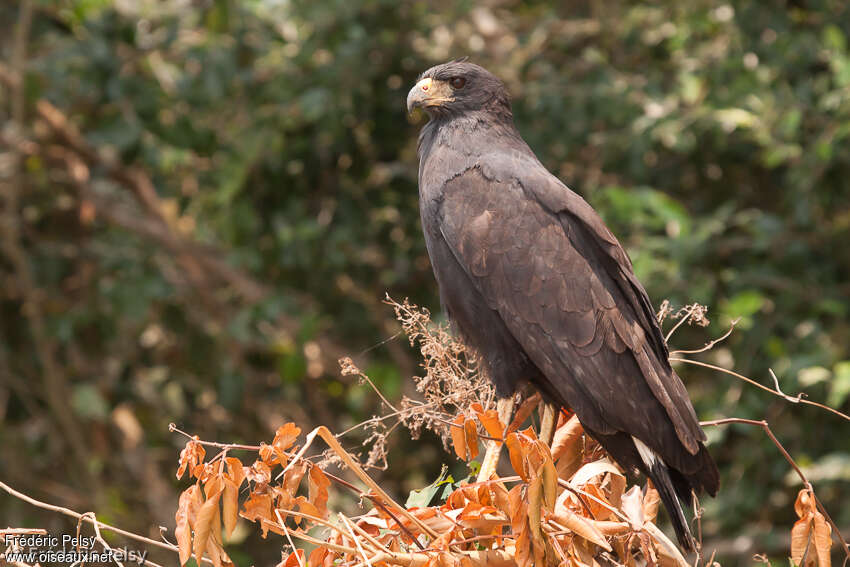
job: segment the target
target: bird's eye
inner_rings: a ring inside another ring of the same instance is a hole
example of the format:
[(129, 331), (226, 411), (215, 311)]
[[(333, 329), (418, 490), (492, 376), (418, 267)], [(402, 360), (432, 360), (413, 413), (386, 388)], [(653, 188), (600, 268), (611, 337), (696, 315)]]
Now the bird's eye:
[(454, 77), (450, 79), (450, 84), (452, 88), (458, 90), (464, 87), (466, 83), (466, 79), (462, 77)]

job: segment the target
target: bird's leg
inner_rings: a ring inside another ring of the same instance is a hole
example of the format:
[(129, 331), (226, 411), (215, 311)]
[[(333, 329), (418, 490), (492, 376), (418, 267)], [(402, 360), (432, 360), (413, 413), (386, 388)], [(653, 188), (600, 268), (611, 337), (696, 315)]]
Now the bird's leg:
[[(498, 440), (490, 440), (488, 444), (476, 482), (482, 482), (490, 479), (497, 467), (501, 451), (502, 441)], [(502, 398), (497, 401), (497, 410), (500, 423), (507, 428), (510, 424), (511, 419), (514, 407), (514, 397), (512, 394), (510, 397)]]
[(547, 402), (542, 402), (542, 411), (540, 431), (540, 438), (547, 446), (551, 445), (553, 437), (555, 425), (555, 417), (557, 413), (555, 405)]

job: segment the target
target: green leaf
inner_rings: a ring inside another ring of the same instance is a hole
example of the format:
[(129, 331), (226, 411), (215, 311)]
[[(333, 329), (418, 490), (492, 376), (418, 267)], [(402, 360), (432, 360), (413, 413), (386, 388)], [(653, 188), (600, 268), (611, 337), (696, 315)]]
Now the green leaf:
[(836, 364), (833, 369), (833, 376), (830, 391), (828, 398), (828, 404), (835, 408), (839, 407), (847, 400), (850, 395), (850, 360), (845, 360)]
[(71, 406), (76, 414), (81, 417), (103, 422), (107, 420), (110, 409), (108, 404), (96, 386), (92, 384), (78, 384), (73, 387), (71, 397)]
[(404, 505), (408, 508), (415, 507), (425, 507), (429, 506), (437, 494), (442, 490), (445, 497), (445, 487), (450, 488), (454, 481), (452, 476), (448, 474), (448, 467), (443, 464), (440, 474), (435, 482), (421, 489), (411, 491)]

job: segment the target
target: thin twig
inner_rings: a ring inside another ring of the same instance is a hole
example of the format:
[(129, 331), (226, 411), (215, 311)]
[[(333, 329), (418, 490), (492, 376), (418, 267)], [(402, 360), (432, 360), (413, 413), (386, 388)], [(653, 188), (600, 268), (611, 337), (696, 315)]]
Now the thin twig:
[(372, 561), (366, 554), (365, 550), (364, 550), (359, 538), (355, 534), (353, 529), (352, 529), (348, 520), (344, 515), (340, 513), (339, 516), (341, 520), (348, 530), (351, 537), (360, 555), (369, 567), (372, 567)]
[(698, 354), (712, 349), (717, 344), (725, 340), (731, 335), (740, 319), (737, 318), (732, 321), (728, 330), (724, 334), (717, 338), (712, 340), (699, 349), (687, 350), (674, 350), (670, 352), (671, 355), (682, 354)]
[[(62, 514), (80, 520), (86, 521), (92, 524), (96, 524), (101, 528), (123, 536), (133, 540), (141, 542), (174, 552), (179, 554), (179, 550), (177, 546), (151, 539), (110, 525), (98, 520), (87, 517), (86, 514), (82, 514), (70, 509), (46, 503), (35, 499), (12, 488), (0, 480), (0, 488), (12, 496), (37, 507)], [(211, 560), (205, 557), (203, 560), (205, 563), (212, 564)]]
[(728, 374), (732, 376), (788, 401), (792, 403), (810, 405), (830, 412), (850, 422), (850, 416), (823, 404), (802, 398), (801, 395), (796, 397), (785, 394), (763, 385), (756, 381), (741, 374), (716, 365), (686, 358), (670, 357), (670, 362), (683, 362), (689, 364), (700, 366)]
[(78, 519), (76, 531), (77, 541), (77, 551), (80, 552), (81, 541), (81, 532), (83, 520), (90, 518), (90, 522), (93, 526), (95, 533), (96, 541), (102, 545), (105, 550), (110, 552), (110, 556), (119, 567), (124, 567), (122, 563), (118, 560), (109, 544), (102, 537), (96, 516), (93, 512), (86, 512)]
[(701, 422), (702, 427), (711, 426), (719, 426), (731, 424), (742, 424), (760, 427), (767, 435), (773, 443), (779, 450), (784, 458), (798, 475), (806, 488), (810, 491), (818, 509), (824, 516), (832, 527), (833, 532), (840, 543), (847, 559), (850, 560), (850, 546), (842, 535), (838, 526), (831, 517), (815, 493), (813, 486), (804, 473), (778, 439), (774, 435), (767, 421), (763, 420), (756, 420), (740, 418), (725, 418), (721, 419)]
[(280, 527), (283, 529), (285, 536), (289, 543), (296, 557), (299, 567), (304, 567), (304, 564), (298, 551), (290, 535), (289, 530), (284, 521), (282, 517), (279, 509), (275, 509), (274, 512), (278, 519)]

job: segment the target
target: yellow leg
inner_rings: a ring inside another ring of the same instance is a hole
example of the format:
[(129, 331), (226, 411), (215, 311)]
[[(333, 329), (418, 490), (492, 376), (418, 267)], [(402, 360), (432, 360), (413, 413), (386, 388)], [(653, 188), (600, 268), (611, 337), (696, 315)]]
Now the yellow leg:
[(547, 445), (551, 445), (555, 427), (555, 417), (557, 413), (556, 407), (552, 404), (543, 401), (540, 432), (540, 439)]
[[(490, 440), (488, 444), (477, 479), (478, 482), (489, 480), (496, 470), (501, 452), (502, 443), (500, 441)], [(514, 396), (507, 398), (502, 398), (497, 401), (497, 410), (500, 422), (507, 427), (510, 423), (514, 407)]]

